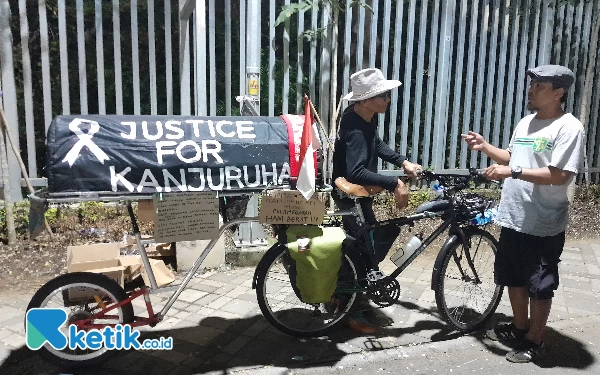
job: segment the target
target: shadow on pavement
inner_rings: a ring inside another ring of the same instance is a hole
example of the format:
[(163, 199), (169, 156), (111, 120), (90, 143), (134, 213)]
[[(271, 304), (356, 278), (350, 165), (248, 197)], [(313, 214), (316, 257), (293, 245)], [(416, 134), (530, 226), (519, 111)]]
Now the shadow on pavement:
[[(594, 357), (587, 348), (587, 345), (576, 339), (566, 335), (556, 330), (551, 327), (547, 327), (544, 338), (546, 345), (545, 355), (539, 360), (533, 363), (541, 368), (566, 368), (583, 370), (591, 366), (595, 361)], [(472, 335), (483, 343), (490, 352), (503, 357), (512, 349), (502, 344), (497, 343), (490, 340), (485, 337), (485, 330), (482, 330)], [(503, 314), (496, 314), (494, 321), (500, 321), (509, 322), (512, 320)]]
[[(378, 322), (389, 322), (375, 335), (361, 335), (344, 327), (332, 332), (328, 337), (308, 339), (301, 339), (284, 334), (271, 327), (262, 316), (249, 316), (237, 319), (227, 319), (219, 317), (206, 317), (195, 323), (187, 322), (189, 326), (165, 331), (150, 331), (142, 333), (141, 339), (174, 337), (173, 351), (120, 351), (104, 365), (79, 370), (60, 369), (47, 364), (38, 354), (25, 347), (12, 351), (9, 357), (0, 366), (0, 374), (23, 375), (55, 375), (62, 374), (85, 375), (175, 375), (207, 373), (226, 374), (232, 369), (249, 369), (267, 366), (278, 366), (290, 368), (308, 368), (335, 364), (351, 352), (383, 350), (396, 346), (381, 338), (395, 338), (426, 331), (430, 338), (423, 336), (421, 342), (452, 340), (462, 335), (440, 320), (418, 320), (413, 326), (397, 328), (389, 326), (390, 320), (380, 309), (369, 311)], [(594, 363), (594, 359), (583, 343), (549, 328), (545, 339), (549, 343), (546, 360), (536, 364), (543, 368), (560, 367), (565, 368), (584, 369)], [(481, 330), (473, 335), (484, 343), (492, 353), (503, 356), (508, 350), (504, 350), (493, 344), (487, 343)], [(411, 310), (418, 310), (436, 317), (437, 312), (424, 309), (412, 303), (401, 301), (400, 305)]]

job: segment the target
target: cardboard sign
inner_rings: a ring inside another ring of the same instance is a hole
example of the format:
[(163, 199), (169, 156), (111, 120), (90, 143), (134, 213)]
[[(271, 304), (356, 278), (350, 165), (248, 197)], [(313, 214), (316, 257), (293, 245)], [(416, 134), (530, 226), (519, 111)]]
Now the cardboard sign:
[(266, 224), (303, 224), (318, 225), (323, 222), (325, 211), (325, 204), (319, 200), (316, 193), (308, 202), (299, 191), (273, 191), (270, 195), (262, 197), (259, 215), (259, 222)]
[(163, 193), (154, 197), (155, 219), (154, 238), (156, 242), (168, 243), (182, 241), (204, 240), (217, 238), (219, 231), (219, 203), (215, 192), (193, 192), (191, 193)]

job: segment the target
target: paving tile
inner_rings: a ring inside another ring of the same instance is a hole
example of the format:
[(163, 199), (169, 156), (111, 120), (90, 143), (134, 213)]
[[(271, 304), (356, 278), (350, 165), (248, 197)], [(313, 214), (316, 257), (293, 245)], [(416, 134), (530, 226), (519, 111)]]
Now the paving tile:
[(202, 328), (196, 329), (185, 330), (179, 334), (178, 333), (178, 338), (185, 341), (188, 341), (192, 343), (205, 346), (209, 344), (214, 338), (219, 336), (219, 335), (223, 334), (223, 330), (205, 326), (200, 327)]
[(260, 310), (256, 302), (251, 302), (237, 299), (233, 299), (233, 300), (226, 304), (222, 306), (220, 310), (224, 311), (229, 312), (243, 316), (251, 312), (260, 313)]
[(173, 337), (173, 349), (180, 353), (187, 354), (185, 355), (192, 356), (199, 355), (205, 348), (203, 346), (179, 339), (178, 337)]
[(24, 346), (25, 346), (26, 342), (24, 335), (14, 333), (2, 339), (2, 343), (3, 341), (7, 346), (15, 348), (20, 348)]
[(181, 365), (174, 368), (167, 374), (164, 375), (194, 375), (195, 371), (192, 369), (182, 364)]
[(257, 303), (257, 298), (256, 294), (252, 291), (250, 291), (250, 292), (239, 295), (235, 298)]
[(201, 281), (193, 286), (192, 288), (193, 290), (202, 291), (208, 293), (213, 293), (219, 287), (215, 286), (206, 284), (204, 281)]
[(177, 301), (181, 301), (186, 302), (189, 304), (193, 303), (203, 297), (207, 295), (207, 292), (195, 290), (193, 289), (188, 289), (183, 291), (182, 292), (179, 296)]
[(254, 323), (247, 329), (242, 332), (242, 334), (252, 337), (256, 336), (261, 332), (270, 327), (270, 324), (264, 319), (259, 319)]
[(173, 364), (180, 364), (186, 360), (191, 356), (188, 354), (181, 353), (175, 350), (156, 350), (150, 354), (154, 357), (160, 358)]
[(177, 300), (173, 303), (172, 308), (174, 308), (180, 310), (185, 310), (190, 304), (182, 300)]
[(22, 317), (22, 322), (24, 319), (25, 313), (25, 309), (20, 309), (13, 306), (2, 306), (1, 311), (2, 309), (2, 321), (0, 322), (0, 326), (7, 320), (19, 317)]
[[(204, 364), (207, 360), (200, 357), (194, 356), (190, 356), (192, 357), (188, 357), (185, 361), (181, 363), (181, 366), (184, 366), (193, 370)], [(195, 371), (192, 372), (195, 373)]]
[(223, 286), (214, 291), (215, 294), (225, 295), (238, 287), (239, 286), (231, 284), (227, 284)]
[(192, 313), (188, 311), (181, 311), (174, 315), (175, 318), (181, 319), (185, 319), (191, 315)]
[(230, 291), (225, 294), (227, 296), (234, 298), (238, 297), (240, 295), (248, 293), (250, 290), (249, 288), (241, 286), (237, 286), (237, 287)]
[[(565, 286), (562, 288), (563, 292), (564, 293), (555, 293), (555, 297), (559, 296), (560, 297), (564, 297), (564, 295), (569, 295), (572, 293), (578, 293), (589, 296), (586, 298), (591, 299), (595, 299), (598, 295), (593, 289), (593, 288), (592, 284), (588, 282), (587, 284), (588, 288), (587, 289), (581, 288), (573, 288)], [(554, 301), (556, 301), (556, 298), (554, 298)]]
[(210, 279), (206, 279), (202, 281), (203, 286), (204, 285), (211, 286), (218, 288), (219, 288), (225, 285), (225, 283), (218, 281)]
[(563, 251), (563, 253), (561, 255), (561, 260), (565, 261), (566, 260), (574, 260), (583, 261), (583, 259), (582, 254), (570, 251)]
[(258, 339), (253, 339), (251, 343), (245, 346), (239, 351), (236, 353), (236, 357), (255, 361), (250, 363), (255, 363), (259, 358), (261, 363), (270, 363), (274, 361), (279, 355), (281, 349), (281, 345), (277, 343), (267, 341)]
[(588, 278), (583, 278), (583, 280), (574, 280), (566, 278), (563, 278), (560, 282), (560, 283), (563, 287), (575, 289), (579, 289), (590, 290), (591, 288), (591, 284)]
[(10, 330), (2, 328), (1, 330), (0, 328), (0, 340), (4, 339), (5, 338), (14, 334), (15, 333)]
[(233, 300), (233, 298), (225, 296), (221, 296), (208, 304), (207, 307), (213, 309), (219, 309), (223, 307), (225, 305), (229, 303)]
[(228, 283), (232, 282), (238, 277), (240, 277), (234, 272), (228, 272), (224, 273), (217, 273), (209, 277), (208, 279), (224, 283)]
[(173, 326), (173, 329), (180, 329), (193, 328), (198, 326), (199, 324), (189, 320), (182, 320)]
[(600, 313), (600, 302), (597, 300), (591, 300), (587, 298), (582, 298), (583, 295), (573, 293), (573, 295), (565, 297), (567, 306), (566, 306), (570, 314), (574, 310), (581, 310), (587, 312), (588, 316), (591, 313)]
[(197, 325), (199, 325), (202, 321), (208, 317), (208, 316), (197, 313), (191, 313), (190, 315), (185, 318), (184, 319), (184, 320), (195, 323)]
[(22, 315), (15, 316), (9, 319), (4, 320), (0, 322), (0, 327), (4, 327), (11, 328), (11, 330), (15, 330), (16, 329), (17, 331), (22, 330), (24, 333), (25, 325), (25, 318), (24, 314), (20, 314)]
[(176, 318), (173, 316), (168, 316), (166, 319), (159, 323), (156, 327), (161, 329), (159, 330), (169, 330), (174, 328), (181, 320), (182, 319)]
[(596, 275), (600, 275), (600, 266), (596, 265), (598, 264), (593, 264), (587, 263), (585, 265), (586, 271), (587, 269), (588, 274)]
[(215, 311), (216, 310), (208, 307), (203, 307), (196, 312), (201, 315), (209, 316), (213, 314), (214, 314)]

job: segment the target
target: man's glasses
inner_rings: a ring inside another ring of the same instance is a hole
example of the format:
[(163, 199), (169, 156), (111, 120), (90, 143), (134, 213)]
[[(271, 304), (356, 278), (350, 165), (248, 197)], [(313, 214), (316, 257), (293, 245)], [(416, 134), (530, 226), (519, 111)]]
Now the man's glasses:
[(373, 97), (374, 98), (391, 99), (391, 91), (387, 91), (385, 92), (380, 94)]

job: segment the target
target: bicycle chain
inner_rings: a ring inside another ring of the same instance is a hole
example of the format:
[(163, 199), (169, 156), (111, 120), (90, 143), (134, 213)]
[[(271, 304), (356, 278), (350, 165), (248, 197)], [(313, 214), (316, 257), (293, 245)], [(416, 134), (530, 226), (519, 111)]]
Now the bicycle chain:
[(370, 299), (380, 307), (386, 307), (390, 306), (394, 304), (399, 300), (400, 294), (400, 285), (398, 281), (394, 278), (388, 277), (386, 277), (376, 282), (369, 286), (368, 293)]

